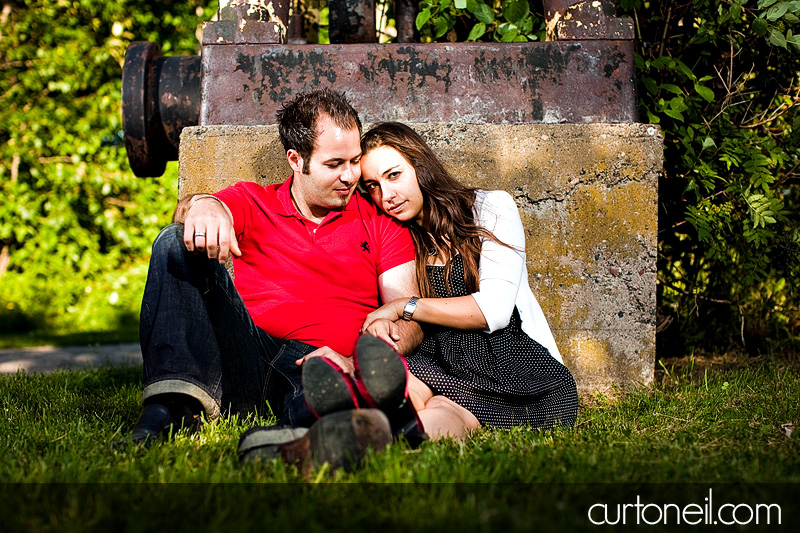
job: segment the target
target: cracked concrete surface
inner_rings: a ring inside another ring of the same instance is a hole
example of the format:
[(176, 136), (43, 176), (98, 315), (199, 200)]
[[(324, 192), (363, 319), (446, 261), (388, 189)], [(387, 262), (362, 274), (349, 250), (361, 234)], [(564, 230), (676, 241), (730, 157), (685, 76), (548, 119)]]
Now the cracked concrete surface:
[[(649, 382), (653, 379), (655, 356), (656, 267), (657, 246), (657, 182), (663, 167), (663, 140), (657, 126), (642, 124), (543, 124), (525, 125), (411, 124), (426, 139), (454, 176), (472, 187), (506, 190), (515, 197), (526, 230), (528, 267), (531, 286), (547, 316), (567, 366), (573, 372), (581, 392), (607, 390), (613, 386)], [(216, 191), (236, 181), (255, 181), (264, 184), (282, 181), (291, 174), (278, 138), (276, 125), (268, 126), (201, 126), (184, 129), (181, 137), (179, 195)]]

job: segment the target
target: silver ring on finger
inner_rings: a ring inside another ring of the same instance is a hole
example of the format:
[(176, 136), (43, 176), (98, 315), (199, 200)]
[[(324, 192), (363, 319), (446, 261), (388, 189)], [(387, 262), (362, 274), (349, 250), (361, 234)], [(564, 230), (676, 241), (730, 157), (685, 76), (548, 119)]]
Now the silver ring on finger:
[(206, 234), (205, 232), (199, 231), (194, 233), (194, 237), (204, 237), (205, 239)]

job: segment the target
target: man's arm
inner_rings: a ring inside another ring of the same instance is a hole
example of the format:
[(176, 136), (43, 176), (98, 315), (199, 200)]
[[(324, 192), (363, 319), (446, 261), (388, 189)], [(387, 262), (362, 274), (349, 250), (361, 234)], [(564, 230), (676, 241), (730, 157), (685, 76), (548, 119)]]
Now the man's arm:
[[(388, 302), (398, 298), (405, 297), (418, 296), (419, 292), (416, 275), (415, 261), (410, 261), (388, 270), (379, 276), (378, 281), (380, 294), (383, 302)], [(414, 321), (396, 320), (393, 324), (391, 337), (401, 353), (408, 356), (423, 340), (423, 333), (420, 325)]]
[(230, 253), (237, 257), (241, 255), (238, 245), (233, 224), (233, 218), (229, 209), (222, 201), (212, 195), (189, 195), (180, 200), (173, 215), (173, 223), (184, 223), (184, 242), (188, 251), (205, 252), (210, 259), (217, 259), (222, 265), (226, 262)]

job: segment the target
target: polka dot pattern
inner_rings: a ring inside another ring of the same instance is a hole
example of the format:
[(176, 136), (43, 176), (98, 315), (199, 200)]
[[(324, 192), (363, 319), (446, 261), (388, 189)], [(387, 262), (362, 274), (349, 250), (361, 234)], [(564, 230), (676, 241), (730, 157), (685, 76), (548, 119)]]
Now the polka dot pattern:
[[(573, 426), (577, 412), (577, 395), (575, 382), (567, 368), (551, 356), (549, 351), (522, 331), (519, 313), (515, 307), (508, 327), (493, 333), (478, 332), (437, 327), (426, 329), (424, 343), (407, 359), (410, 371), (429, 386), (435, 394), (442, 394), (472, 412), (482, 424), (505, 428), (521, 425), (529, 425), (536, 428), (548, 428), (556, 425)], [(454, 256), (450, 279), (452, 296), (466, 296), (463, 265), (460, 256)], [(438, 297), (448, 296), (444, 281), (443, 266), (428, 265), (427, 272)]]

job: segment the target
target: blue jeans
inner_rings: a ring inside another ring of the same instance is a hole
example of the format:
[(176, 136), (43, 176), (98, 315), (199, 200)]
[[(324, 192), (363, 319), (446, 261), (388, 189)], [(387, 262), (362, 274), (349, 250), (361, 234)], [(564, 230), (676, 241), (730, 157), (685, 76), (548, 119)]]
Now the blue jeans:
[(302, 388), (300, 367), (294, 361), (317, 348), (298, 341), (283, 341), (272, 337), (256, 326), (225, 267), (201, 254), (189, 253), (183, 242), (183, 224), (172, 224), (161, 231), (154, 244), (142, 305), (140, 324), (140, 340), (143, 357), (144, 384), (143, 401), (163, 393), (180, 393), (189, 395), (200, 401), (209, 417), (216, 418), (223, 412), (243, 414), (254, 412), (265, 415), (271, 410), (279, 419), (279, 423), (295, 426), (309, 426), (316, 420), (305, 404)]

